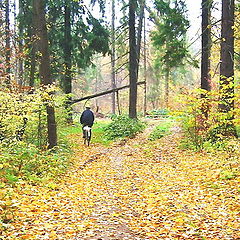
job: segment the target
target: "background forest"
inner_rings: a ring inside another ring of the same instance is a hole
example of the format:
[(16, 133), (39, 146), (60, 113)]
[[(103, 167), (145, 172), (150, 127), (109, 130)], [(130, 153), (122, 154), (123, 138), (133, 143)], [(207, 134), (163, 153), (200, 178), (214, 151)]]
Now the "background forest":
[(0, 137), (2, 147), (20, 145), (20, 149), (33, 143), (37, 149), (51, 149), (61, 144), (61, 137), (57, 136), (65, 125), (78, 121), (79, 115), (86, 105), (91, 106), (97, 117), (126, 114), (132, 119), (148, 116), (153, 117), (171, 113), (183, 117), (183, 123), (191, 139), (195, 139), (195, 145), (201, 148), (204, 141), (219, 139), (237, 135), (239, 120), (239, 3), (225, 0), (221, 3), (217, 1), (203, 0), (200, 17), (202, 22), (201, 28), (193, 38), (189, 38), (190, 25), (187, 6), (184, 0), (163, 1), (159, 0), (147, 2), (143, 0), (117, 1), (66, 1), (21, 1), (1, 0), (1, 35), (0, 64), (1, 98)]
[[(2, 147), (22, 148), (28, 148), (29, 143), (38, 149), (51, 149), (62, 144), (61, 129), (79, 119), (79, 115), (86, 105), (91, 106), (97, 117), (107, 117), (124, 114), (133, 119), (149, 116), (156, 117), (168, 114), (181, 116), (186, 133), (198, 149), (206, 142), (237, 135), (239, 123), (239, 3), (232, 1), (218, 1), (202, 0), (202, 7), (199, 11), (202, 24), (197, 33), (189, 32), (190, 26), (187, 6), (184, 0), (165, 1), (161, 0), (149, 1), (93, 1), (89, 2), (79, 1), (16, 1), (6, 0), (1, 2), (1, 35), (0, 64), (1, 98), (0, 138)], [(21, 159), (18, 168), (20, 172), (22, 166)]]

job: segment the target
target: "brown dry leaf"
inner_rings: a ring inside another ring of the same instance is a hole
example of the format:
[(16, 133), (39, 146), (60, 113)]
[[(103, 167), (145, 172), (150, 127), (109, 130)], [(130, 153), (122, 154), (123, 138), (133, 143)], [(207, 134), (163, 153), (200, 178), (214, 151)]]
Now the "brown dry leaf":
[[(198, 153), (190, 151), (184, 151), (178, 148), (178, 142), (181, 138), (179, 132), (150, 143), (146, 138), (146, 132), (133, 139), (129, 139), (124, 145), (115, 145), (108, 148), (98, 145), (93, 145), (87, 148), (80, 144), (74, 157), (74, 164), (67, 174), (59, 181), (56, 188), (49, 188), (45, 186), (33, 186), (25, 184), (17, 190), (17, 208), (14, 212), (14, 221), (10, 222), (2, 233), (5, 239), (54, 239), (76, 239), (80, 240), (97, 238), (138, 240), (157, 239), (191, 239), (195, 240), (206, 239), (239, 239), (240, 219), (239, 174), (230, 180), (221, 178), (221, 171), (227, 165), (223, 156), (204, 152)], [(96, 161), (88, 162), (89, 158), (97, 155)], [(74, 141), (78, 141), (80, 136), (75, 136)]]

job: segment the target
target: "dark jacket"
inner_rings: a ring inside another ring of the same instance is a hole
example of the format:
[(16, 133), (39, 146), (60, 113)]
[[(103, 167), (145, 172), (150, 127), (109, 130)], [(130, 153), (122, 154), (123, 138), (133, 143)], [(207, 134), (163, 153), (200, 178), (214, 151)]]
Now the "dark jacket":
[(92, 111), (89, 109), (85, 109), (87, 110), (84, 110), (80, 118), (80, 123), (84, 126), (88, 126), (92, 127), (92, 126), (94, 122), (94, 115)]

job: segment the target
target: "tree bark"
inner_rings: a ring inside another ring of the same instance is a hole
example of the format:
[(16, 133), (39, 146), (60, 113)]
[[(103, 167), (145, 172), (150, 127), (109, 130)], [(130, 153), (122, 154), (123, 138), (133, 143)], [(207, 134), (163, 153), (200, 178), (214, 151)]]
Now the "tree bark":
[(6, 86), (8, 86), (9, 88), (10, 83), (10, 79), (11, 65), (10, 61), (11, 59), (11, 55), (10, 38), (10, 24), (9, 13), (10, 9), (9, 0), (5, 0), (5, 25), (6, 43), (6, 54), (5, 52), (6, 60), (6, 81), (5, 79)]
[(31, 45), (30, 60), (31, 60), (30, 65), (30, 74), (29, 85), (32, 87), (34, 87), (35, 83), (36, 65), (37, 63), (37, 45), (39, 45), (38, 41), (39, 41), (36, 36), (37, 32), (38, 25), (37, 20), (34, 16), (37, 15), (36, 9), (34, 8), (33, 7), (32, 18), (32, 23), (33, 27), (28, 29), (29, 38), (32, 39)]
[(210, 56), (211, 42), (211, 38), (210, 33), (211, 35), (210, 24), (210, 12), (212, 1), (213, 0), (202, 0), (202, 47), (201, 66), (201, 89), (203, 89), (209, 91), (211, 90), (210, 79)]
[(165, 97), (164, 101), (165, 103), (165, 107), (168, 108), (169, 104), (169, 82), (170, 70), (167, 66), (165, 74)]
[(136, 4), (137, 6), (136, 0), (129, 0), (129, 46), (130, 50), (129, 57), (129, 80), (130, 84), (129, 99), (129, 117), (132, 118), (137, 118), (137, 69), (138, 63), (137, 59), (138, 59), (137, 55), (136, 36), (135, 22)]
[[(125, 85), (127, 86), (118, 87), (120, 88), (113, 89), (99, 93), (83, 97), (84, 98), (76, 99), (72, 100), (71, 103), (72, 104), (82, 101), (94, 98), (105, 95), (109, 94), (113, 92), (117, 92), (123, 89), (128, 88), (131, 86), (129, 85)], [(137, 85), (140, 85), (145, 83), (143, 80), (142, 82), (138, 82)]]
[[(21, 56), (18, 60), (18, 78), (19, 78), (18, 82), (21, 87), (23, 84), (23, 59)], [(20, 24), (19, 27), (19, 37), (20, 35), (19, 44), (19, 52), (22, 53), (23, 51), (23, 28)], [(22, 15), (23, 9), (22, 5), (22, 1), (20, 0), (18, 0), (19, 10), (19, 15)]]
[(221, 24), (222, 28), (221, 35), (221, 51), (220, 58), (221, 56), (220, 63), (220, 101), (219, 108), (221, 112), (226, 114), (225, 118), (226, 118), (224, 122), (221, 122), (220, 129), (221, 134), (227, 137), (232, 136), (237, 137), (236, 129), (232, 121), (234, 118), (234, 99), (235, 95), (234, 90), (234, 28), (233, 30), (234, 24), (234, 0), (222, 0), (222, 20)]
[[(116, 87), (116, 76), (115, 69), (116, 55), (116, 51), (115, 40), (116, 42), (115, 35), (115, 0), (112, 0), (112, 18), (111, 35), (112, 48), (111, 55), (111, 67), (112, 85), (112, 89), (115, 89)], [(116, 92), (113, 92), (112, 95), (112, 114), (115, 114), (116, 112)]]
[[(52, 83), (50, 68), (50, 60), (48, 42), (48, 37), (46, 24), (44, 0), (33, 0), (33, 6), (35, 10), (36, 14), (37, 24), (37, 34), (39, 38), (39, 49), (41, 54), (40, 65), (40, 71), (39, 69), (41, 82), (44, 85), (48, 85)], [(47, 116), (48, 136), (48, 140), (49, 146), (48, 146), (50, 149), (57, 145), (57, 131), (55, 117), (54, 107), (49, 105), (47, 107)]]
[[(69, 6), (67, 1), (65, 1), (64, 14), (64, 60), (65, 70), (64, 89), (65, 94), (71, 94), (72, 92), (72, 63), (71, 59), (72, 47), (71, 26), (71, 10)], [(72, 110), (68, 102), (71, 102), (71, 96), (68, 96), (67, 102), (65, 108), (66, 106), (67, 114), (68, 114), (67, 119), (68, 123), (72, 123)]]
[[(143, 24), (144, 16), (145, 4), (145, 0), (141, 0), (140, 3), (140, 8), (139, 21), (137, 33), (137, 61), (139, 67), (140, 57), (141, 47), (142, 34)], [(139, 68), (138, 66), (137, 69), (137, 75), (138, 73)]]
[(222, 0), (222, 23), (221, 40), (222, 38), (221, 44), (220, 67), (220, 86), (221, 98), (220, 111), (228, 113), (234, 109), (234, 32), (233, 28), (234, 24), (234, 0)]
[(146, 116), (147, 112), (147, 58), (146, 43), (146, 19), (144, 15), (144, 83), (145, 81), (144, 88), (144, 116)]
[(29, 86), (34, 87), (35, 83), (36, 66), (36, 54), (37, 52), (36, 47), (36, 43), (34, 39), (34, 42), (31, 43), (32, 47), (30, 54), (31, 63), (30, 66), (30, 73)]

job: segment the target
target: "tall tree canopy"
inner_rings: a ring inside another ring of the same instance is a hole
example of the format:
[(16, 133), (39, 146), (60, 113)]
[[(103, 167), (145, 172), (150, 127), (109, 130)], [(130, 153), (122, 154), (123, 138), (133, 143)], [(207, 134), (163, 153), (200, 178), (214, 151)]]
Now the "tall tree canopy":
[[(66, 93), (69, 93), (70, 89), (69, 84), (64, 83), (64, 81), (68, 82), (71, 75), (71, 73), (77, 73), (81, 69), (88, 65), (91, 61), (91, 56), (96, 53), (101, 53), (105, 54), (109, 51), (108, 42), (109, 35), (108, 30), (104, 27), (103, 22), (94, 18), (91, 14), (86, 5), (82, 2), (66, 0), (52, 1), (48, 0), (46, 3), (46, 11), (49, 34), (50, 48), (52, 72), (54, 79), (61, 79), (63, 85)], [(33, 14), (30, 0), (21, 0), (20, 5), (23, 10), (19, 18), (19, 23), (22, 29), (20, 38), (23, 38), (26, 43), (26, 49), (30, 56), (28, 59), (31, 59), (34, 41), (34, 20), (32, 17)], [(26, 39), (26, 35), (32, 36)], [(67, 76), (62, 79), (63, 74)], [(28, 61), (32, 62), (34, 61), (30, 60)]]
[(186, 16), (186, 6), (184, 1), (180, 0), (168, 1), (170, 0), (155, 0), (154, 4), (156, 11), (151, 11), (151, 18), (156, 26), (156, 30), (152, 31), (151, 36), (152, 41), (154, 46), (158, 52), (158, 61), (160, 61), (164, 71), (165, 75), (165, 103), (168, 107), (169, 85), (169, 77), (171, 69), (183, 65), (189, 54), (186, 42), (186, 33), (189, 26), (189, 22)]

